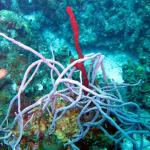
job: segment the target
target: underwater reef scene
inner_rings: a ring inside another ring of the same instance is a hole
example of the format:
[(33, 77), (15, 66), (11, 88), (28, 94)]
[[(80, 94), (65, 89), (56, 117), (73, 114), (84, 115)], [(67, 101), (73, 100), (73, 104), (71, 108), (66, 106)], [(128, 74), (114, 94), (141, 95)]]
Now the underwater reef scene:
[(150, 0), (0, 0), (0, 150), (150, 150)]

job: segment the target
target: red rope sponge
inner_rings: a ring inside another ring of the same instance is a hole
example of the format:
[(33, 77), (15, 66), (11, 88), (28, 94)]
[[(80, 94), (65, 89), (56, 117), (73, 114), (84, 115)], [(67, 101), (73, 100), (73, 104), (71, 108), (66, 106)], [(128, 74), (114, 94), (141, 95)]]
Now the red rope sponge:
[(79, 44), (79, 32), (78, 25), (73, 12), (71, 7), (69, 5), (66, 9), (66, 11), (68, 14), (70, 18), (70, 21), (72, 28), (74, 36), (74, 41), (76, 50), (78, 54), (79, 59), (80, 58), (83, 58), (82, 52)]
[[(80, 47), (79, 40), (79, 31), (77, 22), (71, 7), (69, 5), (66, 9), (66, 11), (68, 14), (70, 18), (70, 22), (72, 27), (74, 38), (75, 47), (78, 54), (78, 59), (82, 58), (84, 57), (82, 53), (82, 51)], [(82, 62), (77, 64), (76, 65), (75, 67), (79, 69), (82, 73), (83, 83), (84, 86), (89, 87), (89, 83), (86, 71), (83, 63)], [(73, 59), (71, 59), (71, 62), (75, 60)], [(87, 94), (86, 91), (85, 94)]]

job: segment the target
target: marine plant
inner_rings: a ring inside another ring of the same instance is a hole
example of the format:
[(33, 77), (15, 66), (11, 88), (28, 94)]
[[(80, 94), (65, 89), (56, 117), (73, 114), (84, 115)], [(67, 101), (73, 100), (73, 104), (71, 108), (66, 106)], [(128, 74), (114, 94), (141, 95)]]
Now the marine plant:
[[(7, 113), (4, 119), (0, 125), (0, 140), (10, 147), (15, 150), (20, 148), (20, 141), (21, 141), (25, 131), (28, 124), (32, 123), (35, 114), (38, 110), (42, 111), (40, 117), (40, 118), (44, 117), (42, 114), (45, 113), (51, 118), (48, 125), (48, 131), (45, 131), (45, 126), (43, 125), (41, 130), (46, 132), (50, 135), (55, 133), (58, 122), (65, 117), (69, 111), (77, 110), (75, 112), (75, 122), (77, 129), (75, 133), (69, 137), (65, 143), (65, 146), (69, 145), (74, 150), (80, 149), (74, 144), (81, 139), (86, 136), (89, 131), (93, 128), (97, 129), (104, 133), (110, 140), (114, 141), (115, 144), (121, 143), (125, 139), (129, 139), (133, 145), (133, 149), (138, 150), (150, 146), (145, 144), (144, 139), (150, 137), (150, 117), (142, 113), (140, 107), (135, 103), (126, 101), (122, 98), (121, 94), (118, 89), (121, 87), (132, 86), (137, 86), (139, 82), (133, 85), (127, 84), (123, 84), (119, 85), (114, 82), (110, 80), (106, 82), (106, 76), (104, 72), (104, 68), (103, 63), (104, 56), (100, 53), (93, 54), (95, 53), (88, 54), (73, 61), (66, 66), (55, 60), (55, 57), (53, 52), (53, 48), (51, 46), (52, 58), (50, 59), (46, 58), (38, 52), (30, 47), (10, 37), (3, 33), (0, 33), (0, 36), (17, 45), (26, 51), (32, 53), (39, 59), (31, 64), (29, 66), (25, 72), (20, 86), (16, 95), (11, 100), (8, 108)], [(44, 64), (50, 69), (49, 76), (53, 84), (48, 93), (35, 100), (29, 105), (22, 109), (21, 110), (22, 100), (22, 94), (30, 85), (35, 76), (41, 68), (42, 64)], [(83, 70), (84, 66), (83, 62), (88, 62), (86, 68), (87, 72), (88, 84), (84, 84)], [(11, 118), (10, 115), (11, 110), (14, 103), (17, 103), (17, 107), (14, 118)], [(99, 70), (102, 70), (103, 81), (97, 81), (97, 74)], [(72, 17), (73, 13), (69, 6), (68, 10), (68, 14)], [(83, 65), (82, 69), (77, 70), (77, 66), (81, 64)], [(78, 73), (78, 79), (74, 80), (74, 74)], [(62, 105), (59, 105), (60, 99), (64, 102)], [(68, 116), (71, 118), (74, 117), (72, 113)], [(115, 131), (108, 130), (113, 127)], [(76, 20), (71, 19), (72, 22)], [(136, 140), (138, 136), (139, 140)], [(73, 28), (76, 26), (72, 26)], [(24, 118), (28, 118), (27, 120)], [(30, 116), (32, 117), (25, 117)]]

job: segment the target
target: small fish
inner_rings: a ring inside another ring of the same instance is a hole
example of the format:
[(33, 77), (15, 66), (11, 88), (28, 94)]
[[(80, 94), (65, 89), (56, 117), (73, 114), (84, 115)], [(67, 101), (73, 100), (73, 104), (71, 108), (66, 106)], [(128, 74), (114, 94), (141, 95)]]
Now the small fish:
[(7, 75), (8, 71), (6, 69), (2, 68), (0, 68), (0, 79), (2, 79)]
[(70, 58), (72, 55), (72, 54), (71, 50), (69, 50), (68, 55)]

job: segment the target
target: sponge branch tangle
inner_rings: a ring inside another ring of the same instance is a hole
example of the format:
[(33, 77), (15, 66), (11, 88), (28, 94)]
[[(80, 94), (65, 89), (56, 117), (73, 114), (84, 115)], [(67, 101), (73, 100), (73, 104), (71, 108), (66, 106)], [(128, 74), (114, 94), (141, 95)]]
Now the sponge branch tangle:
[[(100, 53), (94, 54), (93, 53), (86, 55), (82, 58), (76, 60), (69, 64), (65, 68), (60, 62), (56, 61), (54, 55), (52, 47), (51, 46), (52, 55), (52, 59), (47, 59), (35, 50), (28, 46), (9, 37), (3, 33), (0, 33), (0, 36), (17, 45), (27, 51), (32, 53), (38, 57), (38, 60), (34, 62), (29, 66), (25, 72), (18, 91), (14, 97), (10, 101), (6, 116), (5, 117), (0, 125), (0, 140), (10, 147), (14, 150), (20, 148), (20, 142), (22, 138), (24, 131), (25, 126), (24, 115), (26, 115), (36, 108), (39, 107), (44, 112), (52, 115), (52, 119), (49, 125), (49, 134), (55, 132), (56, 123), (60, 119), (64, 117), (65, 113), (72, 109), (78, 109), (78, 115), (76, 119), (78, 129), (78, 133), (72, 136), (65, 145), (70, 145), (74, 150), (79, 148), (74, 144), (77, 142), (84, 137), (85, 137), (91, 128), (96, 128), (102, 132), (111, 140), (116, 144), (126, 139), (130, 140), (133, 145), (133, 148), (138, 150), (146, 147), (150, 145), (145, 145), (144, 138), (150, 137), (150, 117), (143, 114), (141, 109), (136, 103), (124, 101), (118, 89), (128, 86), (137, 86), (139, 83), (133, 85), (127, 84), (117, 84), (110, 80), (106, 79), (106, 75), (104, 71), (103, 60), (104, 56)], [(50, 69), (49, 78), (51, 79), (52, 85), (51, 90), (47, 94), (42, 96), (38, 99), (33, 101), (30, 105), (22, 109), (21, 108), (22, 98), (22, 94), (29, 85), (34, 78), (37, 73), (40, 69), (43, 62)], [(82, 72), (76, 69), (76, 65), (82, 62), (88, 61), (86, 68), (89, 81), (89, 87), (84, 86), (82, 79)], [(12, 120), (10, 114), (12, 107), (14, 103), (17, 103), (17, 108), (15, 116)], [(57, 108), (56, 105), (60, 97), (67, 105)], [(102, 69), (103, 74), (98, 79), (97, 74), (99, 69)], [(112, 132), (109, 130), (109, 126), (114, 128), (116, 132)], [(83, 119), (86, 114), (91, 114), (87, 119)], [(139, 136), (140, 140), (136, 140), (135, 136)], [(78, 79), (74, 76), (78, 75)], [(32, 116), (29, 120), (32, 121)], [(106, 129), (106, 122), (108, 126)], [(18, 132), (14, 132), (15, 129)]]

